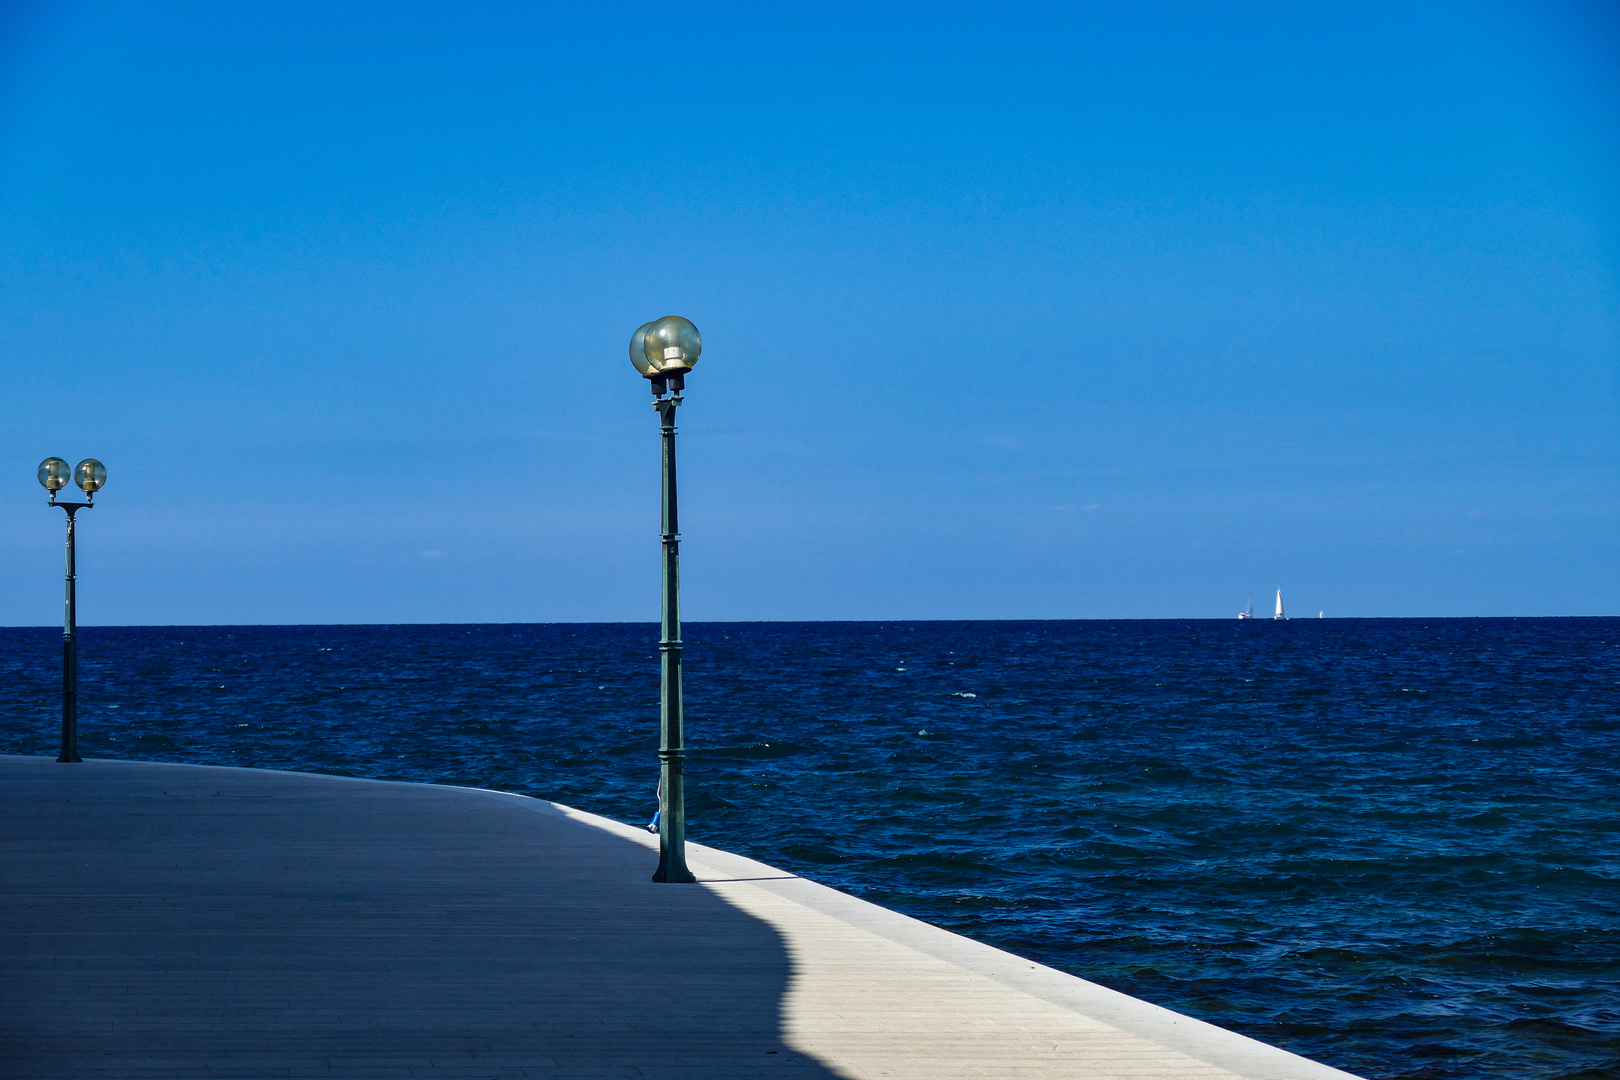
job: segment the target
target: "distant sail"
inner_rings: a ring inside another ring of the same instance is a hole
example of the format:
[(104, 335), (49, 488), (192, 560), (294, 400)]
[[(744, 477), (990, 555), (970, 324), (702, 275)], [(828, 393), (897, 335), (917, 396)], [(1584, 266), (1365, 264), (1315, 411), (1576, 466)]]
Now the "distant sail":
[(1244, 611), (1240, 612), (1238, 616), (1239, 620), (1246, 619), (1250, 619), (1254, 618), (1252, 598), (1251, 596)]
[(1276, 595), (1276, 599), (1274, 619), (1278, 620), (1282, 620), (1286, 619), (1281, 591), (1279, 587)]

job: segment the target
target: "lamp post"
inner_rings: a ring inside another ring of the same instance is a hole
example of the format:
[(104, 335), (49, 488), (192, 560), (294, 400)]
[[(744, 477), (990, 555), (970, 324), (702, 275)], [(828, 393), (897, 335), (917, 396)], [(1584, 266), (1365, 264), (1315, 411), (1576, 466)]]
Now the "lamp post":
[(72, 479), (86, 493), (87, 501), (82, 503), (57, 501), (57, 492), (67, 485), (70, 473), (66, 461), (56, 457), (49, 457), (40, 463), (37, 474), (40, 483), (50, 494), (49, 504), (63, 508), (67, 514), (65, 607), (64, 620), (61, 752), (56, 760), (60, 763), (81, 763), (77, 747), (76, 547), (75, 532), (76, 513), (93, 505), (94, 493), (105, 485), (106, 471), (102, 463), (92, 458), (86, 458), (71, 470)]
[(703, 345), (696, 327), (683, 317), (669, 316), (639, 326), (630, 342), (630, 359), (638, 371), (649, 380), (660, 423), (662, 442), (662, 565), (660, 719), (660, 765), (659, 810), (660, 861), (653, 882), (692, 883), (696, 880), (685, 862), (685, 824), (683, 779), (684, 749), (681, 668), (682, 651), (679, 597), (679, 536), (676, 473), (675, 412), (683, 402), (684, 376), (698, 360)]

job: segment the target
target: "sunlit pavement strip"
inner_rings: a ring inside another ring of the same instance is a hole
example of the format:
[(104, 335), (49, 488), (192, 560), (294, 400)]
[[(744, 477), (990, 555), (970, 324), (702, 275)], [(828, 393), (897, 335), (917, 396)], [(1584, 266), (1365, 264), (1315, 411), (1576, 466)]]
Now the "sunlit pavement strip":
[(452, 1077), (887, 1078), (950, 1080), (956, 1077), (1316, 1080), (1350, 1075), (1096, 986), (738, 856), (694, 845), (689, 852), (701, 886), (652, 885), (655, 837), (570, 808), (504, 793), (252, 770), (95, 761), (77, 765), (0, 755), (0, 1074), (20, 1080), (77, 1077)]

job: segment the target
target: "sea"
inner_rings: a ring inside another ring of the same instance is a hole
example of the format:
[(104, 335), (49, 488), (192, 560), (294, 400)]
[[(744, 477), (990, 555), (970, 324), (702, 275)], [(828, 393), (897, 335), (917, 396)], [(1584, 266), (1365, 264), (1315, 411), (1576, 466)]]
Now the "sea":
[[(704, 623), (686, 626), (689, 834), (1060, 969), (1377, 1080), (1610, 1080), (1620, 1065), (1620, 618)], [(641, 825), (656, 808), (657, 627), (639, 624), (89, 627), (81, 630), (81, 746), (84, 756), (232, 765), (496, 788), (542, 797)], [(0, 628), (0, 752), (55, 755), (59, 727), (59, 630)]]

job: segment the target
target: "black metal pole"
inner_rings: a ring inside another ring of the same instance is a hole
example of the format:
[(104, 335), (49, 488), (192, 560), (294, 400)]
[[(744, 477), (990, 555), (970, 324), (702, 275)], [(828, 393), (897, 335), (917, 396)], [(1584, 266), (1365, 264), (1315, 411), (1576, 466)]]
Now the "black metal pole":
[(660, 397), (653, 403), (660, 416), (662, 443), (662, 589), (660, 655), (661, 660), (660, 791), (660, 861), (653, 878), (654, 882), (691, 883), (696, 880), (685, 862), (685, 826), (683, 781), (684, 747), (681, 666), (682, 650), (679, 599), (679, 535), (676, 476), (675, 413), (682, 400), (678, 392), (667, 398)]
[(77, 653), (76, 630), (76, 551), (75, 532), (76, 512), (82, 505), (59, 503), (67, 512), (65, 608), (64, 619), (61, 753), (57, 760), (60, 763), (77, 763), (82, 761), (77, 748)]

